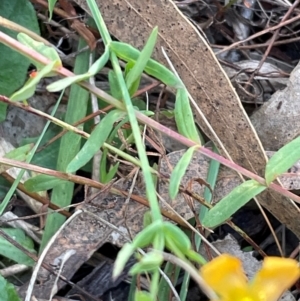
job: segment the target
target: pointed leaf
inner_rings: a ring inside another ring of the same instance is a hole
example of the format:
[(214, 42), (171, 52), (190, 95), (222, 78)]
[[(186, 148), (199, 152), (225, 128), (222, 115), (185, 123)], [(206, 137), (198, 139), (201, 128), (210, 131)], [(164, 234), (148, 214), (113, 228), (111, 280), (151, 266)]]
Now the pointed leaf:
[(136, 62), (133, 67), (128, 73), (126, 77), (126, 85), (128, 89), (129, 90), (130, 90), (132, 86), (139, 77), (140, 77), (144, 70), (151, 56), (156, 43), (157, 36), (158, 32), (158, 28), (156, 26), (152, 31), (147, 41)]
[(58, 0), (49, 0), (48, 2), (49, 16), (49, 20), (53, 19), (52, 18), (53, 10), (57, 1)]
[(298, 137), (284, 146), (273, 155), (269, 160), (266, 166), (265, 175), (265, 179), (268, 185), (279, 176), (290, 168), (299, 160), (300, 160), (300, 137)]
[[(184, 88), (181, 82), (171, 71), (161, 64), (151, 59), (147, 63), (145, 67), (145, 72), (154, 77), (160, 80), (165, 84), (172, 87), (177, 88)], [(127, 62), (133, 62), (135, 63), (140, 55), (140, 51), (129, 45), (125, 43), (112, 41), (110, 44), (110, 48), (118, 57)]]
[(134, 246), (130, 243), (126, 243), (118, 253), (115, 263), (113, 271), (113, 279), (116, 279), (121, 273), (130, 257), (132, 256), (135, 251), (135, 250)]
[(185, 88), (183, 89), (178, 89), (176, 95), (176, 99), (174, 111), (175, 115), (176, 124), (178, 128), (179, 133), (195, 142), (199, 144), (201, 144), (201, 142), (195, 123), (188, 96), (187, 90)]
[(126, 113), (122, 111), (117, 110), (113, 110), (107, 114), (95, 128), (86, 142), (82, 148), (72, 161), (68, 164), (67, 171), (69, 173), (73, 173), (90, 161), (90, 160), (101, 147), (108, 137), (113, 127), (114, 123), (123, 117)]
[(116, 99), (120, 100), (122, 98), (122, 94), (120, 89), (119, 86), (116, 76), (113, 70), (110, 70), (108, 74), (109, 83), (110, 89), (110, 94)]
[(136, 264), (131, 268), (129, 273), (132, 275), (135, 275), (140, 273), (144, 273), (148, 271), (152, 271), (159, 268), (163, 261), (163, 257), (160, 253), (153, 251), (149, 253), (148, 253), (142, 257), (142, 259)]
[(57, 62), (53, 61), (44, 67), (39, 71), (35, 77), (29, 79), (21, 89), (16, 92), (10, 97), (11, 101), (20, 101), (25, 100), (34, 95), (36, 87), (40, 80), (52, 71)]
[(73, 84), (73, 83), (77, 83), (81, 81), (86, 80), (98, 73), (105, 65), (107, 62), (109, 58), (109, 50), (107, 47), (103, 55), (89, 68), (88, 72), (79, 75), (71, 76), (59, 80), (55, 82), (54, 82), (47, 86), (47, 90), (50, 92), (55, 92), (60, 91)]
[(106, 47), (104, 52), (100, 58), (95, 61), (89, 69), (88, 72), (92, 76), (96, 75), (107, 63), (109, 59), (109, 49), (110, 48)]
[(191, 160), (194, 152), (199, 146), (193, 146), (188, 149), (181, 158), (175, 167), (171, 175), (169, 189), (169, 194), (171, 198), (171, 199), (175, 199), (178, 193), (180, 184), (182, 179)]
[(153, 299), (150, 293), (145, 291), (136, 290), (134, 298), (134, 301), (153, 301)]
[[(28, 68), (30, 64), (30, 60), (25, 57), (18, 52), (5, 45), (0, 42), (0, 52), (1, 56), (0, 65), (0, 87), (1, 95), (9, 96), (12, 94), (23, 85), (28, 75)], [(40, 34), (39, 26), (36, 12), (31, 2), (27, 0), (2, 0), (0, 3), (0, 11), (1, 17), (5, 18), (20, 25), (37, 34)], [(17, 39), (17, 32), (1, 26), (1, 32), (10, 35), (13, 39)], [(5, 118), (4, 111), (5, 104), (1, 103), (0, 123)]]
[[(24, 253), (1, 236), (0, 237), (0, 253), (1, 255), (10, 259), (18, 263), (23, 264), (30, 266), (33, 266), (34, 262), (31, 258)], [(2, 230), (29, 251), (32, 252), (36, 253), (34, 249), (34, 245), (32, 239), (26, 236), (24, 232), (20, 229), (5, 228), (3, 229), (2, 227)]]
[(78, 75), (66, 77), (52, 83), (46, 87), (49, 92), (56, 92), (60, 91), (73, 84), (87, 79), (91, 76), (89, 73), (85, 73), (85, 74)]
[[(44, 43), (36, 41), (27, 35), (23, 33), (19, 33), (17, 37), (20, 42), (30, 48), (38, 52), (46, 57), (51, 61), (55, 61), (56, 65), (54, 66), (58, 67), (62, 66), (62, 63), (58, 54), (54, 48), (49, 46), (46, 46)], [(36, 67), (39, 72), (44, 66), (44, 65), (39, 63), (36, 61), (29, 58), (31, 61)]]
[(136, 235), (132, 243), (132, 244), (135, 249), (140, 248), (146, 247), (147, 246), (151, 243), (152, 243), (157, 233), (161, 232), (162, 230), (162, 222), (159, 220), (156, 221), (152, 223)]
[(248, 180), (232, 190), (231, 192), (220, 201), (211, 209), (207, 212), (204, 219), (202, 223), (206, 227), (214, 227), (221, 224), (228, 219), (238, 210), (254, 197), (261, 192), (266, 189), (266, 187), (253, 180)]
[(163, 231), (165, 235), (166, 236), (170, 239), (174, 241), (174, 242), (181, 251), (181, 252), (185, 254), (190, 248), (191, 250), (191, 241), (181, 229), (175, 225), (168, 222), (165, 222), (163, 227)]
[(9, 283), (4, 277), (0, 275), (0, 287), (1, 297), (1, 301), (21, 301), (21, 299), (18, 295), (16, 290), (13, 284)]
[[(25, 162), (30, 152), (33, 147), (33, 144), (28, 144), (15, 149), (14, 149), (7, 153), (6, 153), (4, 157), (9, 159), (13, 159), (18, 161)], [(5, 171), (10, 169), (12, 167), (4, 164), (0, 164), (0, 173), (5, 172)]]
[(191, 249), (189, 250), (185, 253), (186, 257), (190, 260), (202, 265), (206, 264), (207, 262), (204, 257), (197, 252)]
[(31, 143), (32, 144), (27, 144), (12, 150), (10, 152), (6, 153), (4, 157), (10, 159), (12, 159), (20, 161), (25, 161), (29, 153), (32, 149), (33, 148), (33, 144)]
[[(141, 76), (141, 74), (131, 85), (128, 89), (130, 96), (134, 95), (134, 94), (138, 89), (140, 84)], [(127, 76), (130, 72), (134, 66), (134, 63), (130, 62), (126, 64), (125, 69), (125, 80)]]
[(120, 162), (117, 162), (115, 165), (111, 166), (109, 171), (106, 175), (106, 178), (104, 183), (108, 183), (109, 182), (113, 179), (116, 174), (117, 173)]
[(31, 178), (26, 181), (25, 181), (24, 185), (26, 189), (32, 192), (46, 191), (47, 190), (55, 188), (53, 187), (68, 181), (65, 181), (56, 177), (48, 175), (38, 175), (36, 176)]

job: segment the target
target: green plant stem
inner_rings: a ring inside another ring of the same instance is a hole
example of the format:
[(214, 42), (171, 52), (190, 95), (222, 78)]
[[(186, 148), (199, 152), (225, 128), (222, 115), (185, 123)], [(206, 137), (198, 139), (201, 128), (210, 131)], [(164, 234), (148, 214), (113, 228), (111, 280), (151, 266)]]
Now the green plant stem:
[[(73, 85), (71, 88), (65, 118), (65, 124), (72, 124), (85, 117), (87, 109), (89, 97), (89, 92), (77, 85)], [(73, 132), (70, 131), (61, 138), (57, 161), (56, 170), (65, 171), (68, 165), (78, 152), (81, 145), (81, 136), (80, 136)], [(74, 183), (70, 182), (65, 182), (58, 185), (53, 188), (51, 198), (51, 202), (61, 207), (69, 206), (73, 197)], [(42, 238), (42, 242), (40, 248), (40, 252), (43, 250), (50, 239), (64, 222), (65, 221), (65, 217), (58, 213), (54, 213), (47, 217), (44, 234)], [(74, 71), (77, 74), (85, 73), (89, 67), (89, 52), (85, 52), (80, 54), (76, 57)], [(86, 45), (86, 43), (81, 37), (78, 47), (80, 49)], [(83, 124), (78, 127), (82, 130)]]
[(122, 85), (120, 85), (123, 97), (127, 110), (128, 115), (136, 145), (141, 163), (141, 167), (143, 172), (144, 178), (146, 185), (146, 191), (148, 199), (150, 204), (152, 215), (153, 221), (160, 220), (162, 221), (162, 217), (155, 192), (155, 188), (153, 180), (151, 173), (148, 159), (143, 143), (142, 138), (140, 134), (139, 125), (137, 121), (132, 103), (120, 68), (118, 60), (115, 54), (111, 54), (113, 67), (119, 82), (122, 82)]
[(150, 293), (152, 297), (152, 300), (156, 300), (157, 295), (158, 291), (159, 284), (160, 274), (158, 269), (157, 269), (153, 271), (150, 284)]
[[(152, 214), (153, 221), (160, 220), (162, 221), (162, 217), (155, 192), (155, 188), (152, 176), (151, 174), (149, 162), (147, 156), (140, 133), (139, 126), (127, 87), (117, 58), (115, 54), (113, 53), (110, 55), (113, 68), (120, 86), (121, 92), (126, 109), (132, 129), (133, 134), (138, 152), (141, 163), (141, 168), (143, 173), (146, 186), (146, 192), (150, 206)], [(102, 37), (105, 45), (109, 48), (109, 43), (112, 41), (108, 31), (106, 25), (98, 8), (94, 0), (86, 0), (90, 8), (95, 21)]]

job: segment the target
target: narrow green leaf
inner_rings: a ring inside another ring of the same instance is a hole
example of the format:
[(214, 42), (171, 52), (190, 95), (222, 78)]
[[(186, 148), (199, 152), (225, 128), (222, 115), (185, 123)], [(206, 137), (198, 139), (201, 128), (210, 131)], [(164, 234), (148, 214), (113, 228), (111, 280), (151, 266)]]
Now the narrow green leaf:
[(107, 47), (103, 55), (93, 64), (92, 65), (86, 73), (78, 75), (72, 76), (67, 77), (54, 82), (47, 86), (47, 90), (50, 92), (55, 92), (60, 91), (73, 84), (81, 81), (86, 80), (98, 73), (105, 65), (107, 62), (109, 58), (109, 50)]
[[(27, 35), (23, 33), (19, 33), (17, 37), (20, 42), (30, 48), (38, 52), (46, 57), (51, 61), (55, 61), (56, 63), (55, 67), (59, 67), (63, 65), (58, 54), (54, 48), (49, 46), (46, 46), (44, 43), (36, 41)], [(30, 59), (32, 63), (36, 66), (37, 70), (38, 71), (39, 71), (44, 68), (44, 65), (34, 60)], [(49, 76), (52, 75), (50, 76), (56, 75), (55, 73), (53, 74), (49, 74)]]
[(152, 243), (157, 233), (159, 233), (162, 229), (162, 222), (159, 220), (157, 220), (152, 223), (136, 235), (132, 243), (133, 247), (136, 249), (145, 247)]
[(50, 73), (53, 69), (57, 62), (53, 61), (44, 67), (39, 71), (35, 77), (29, 79), (21, 89), (17, 91), (10, 97), (11, 101), (20, 101), (25, 100), (34, 95), (37, 84), (39, 83), (41, 79)]
[[(140, 84), (141, 76), (141, 74), (131, 85), (128, 89), (130, 96), (134, 95), (134, 94), (138, 89)], [(125, 73), (124, 71), (125, 77), (126, 80), (127, 76), (130, 72), (134, 66), (134, 63), (130, 62), (126, 64), (125, 69)]]
[(135, 250), (134, 246), (130, 243), (126, 243), (119, 252), (117, 256), (117, 258), (114, 265), (113, 274), (112, 276), (114, 280), (115, 279), (119, 276), (124, 268), (126, 263), (133, 254), (135, 251)]
[(47, 175), (39, 175), (34, 177), (33, 177), (25, 181), (24, 185), (26, 189), (32, 192), (46, 191), (47, 190), (52, 189), (56, 186), (60, 184), (62, 184), (68, 182), (53, 176)]
[(10, 98), (10, 100), (15, 101), (22, 101), (26, 100), (34, 95), (36, 88), (37, 84), (32, 83), (32, 79), (29, 79), (20, 90), (16, 91)]
[(92, 76), (96, 75), (107, 63), (109, 59), (109, 47), (105, 47), (105, 50), (101, 57), (95, 61), (89, 69), (88, 72)]
[(53, 11), (54, 8), (57, 1), (58, 0), (49, 0), (48, 2), (49, 16), (49, 20), (50, 20), (52, 19)]
[(145, 212), (143, 216), (143, 227), (145, 228), (150, 225), (153, 221), (151, 213), (151, 211), (149, 210)]
[[(139, 125), (137, 121), (136, 115), (123, 75), (122, 71), (120, 67), (119, 62), (115, 53), (111, 52), (110, 57), (113, 69), (116, 75), (122, 94), (122, 99), (126, 109), (129, 119), (131, 126), (132, 132), (135, 142), (140, 160), (140, 164), (144, 178), (145, 185), (147, 198), (149, 202), (150, 206), (152, 212), (153, 220), (159, 222), (160, 227), (163, 220), (160, 210), (151, 173), (151, 169), (145, 149), (144, 144), (141, 137)], [(103, 18), (98, 8), (95, 0), (87, 0), (87, 2), (91, 10), (91, 11), (101, 35), (104, 41), (105, 45), (109, 45), (112, 41), (109, 33)], [(156, 291), (159, 273), (156, 271), (153, 276), (152, 282), (153, 281), (152, 289), (156, 294)], [(153, 247), (156, 248), (157, 247), (154, 243)], [(152, 226), (155, 222), (148, 227), (148, 228)]]
[[(170, 295), (172, 294), (172, 291), (169, 284), (164, 277), (161, 277), (158, 290), (157, 299), (158, 300), (168, 300)], [(167, 277), (173, 282), (171, 283), (176, 285), (179, 275), (181, 269), (177, 266), (176, 265), (169, 262), (168, 261), (164, 267), (164, 272)], [(180, 300), (184, 301), (186, 300), (182, 299)]]
[[(72, 85), (70, 91), (67, 104), (67, 108), (64, 121), (69, 124), (72, 124), (85, 117), (89, 100), (89, 92), (77, 85)], [(57, 161), (56, 169), (61, 171), (66, 170), (68, 164), (77, 154), (81, 146), (81, 136), (78, 135), (72, 132), (68, 132), (61, 138)], [(67, 206), (72, 202), (74, 191), (74, 183), (68, 182), (54, 187), (51, 197), (51, 202), (61, 207)], [(65, 217), (58, 213), (53, 213), (47, 217), (44, 234), (42, 240), (40, 251), (44, 249), (49, 240), (64, 222), (65, 221)], [(90, 52), (86, 51), (77, 55), (75, 60), (74, 71), (75, 74), (82, 74), (88, 71), (89, 65)], [(80, 39), (78, 45), (78, 50), (79, 50), (86, 46), (86, 42), (82, 39)], [(84, 125), (79, 125), (78, 128), (82, 129)]]
[(32, 149), (33, 148), (33, 144), (26, 144), (26, 145), (19, 147), (5, 154), (4, 158), (12, 159), (20, 161), (24, 161), (26, 160), (29, 153)]
[[(108, 149), (104, 147), (102, 154), (100, 162), (100, 182), (103, 183), (107, 183), (114, 177), (113, 173), (116, 172), (119, 165), (118, 162), (114, 167), (114, 168), (109, 170), (109, 172), (107, 172), (107, 165), (108, 161), (107, 159)], [(122, 120), (115, 126), (114, 127), (108, 138), (106, 142), (109, 144), (113, 144), (117, 147), (121, 146), (122, 141), (121, 143), (118, 137), (116, 140), (117, 133), (120, 128), (126, 123), (128, 122), (128, 116), (125, 116), (123, 120)]]
[(197, 144), (201, 144), (201, 142), (195, 123), (192, 111), (190, 105), (188, 94), (186, 89), (184, 88), (182, 89), (178, 89), (176, 95), (176, 99), (175, 106), (174, 110), (176, 123), (179, 133), (197, 143)]
[(1, 301), (21, 301), (21, 299), (18, 295), (16, 290), (13, 284), (9, 283), (4, 277), (0, 275), (0, 287), (1, 297)]
[(114, 123), (123, 117), (126, 113), (122, 111), (117, 110), (113, 110), (107, 114), (95, 128), (86, 142), (82, 148), (72, 161), (68, 165), (66, 172), (71, 173), (76, 171), (87, 163), (101, 147), (108, 137), (113, 127)]
[[(15, 149), (14, 149), (6, 154), (5, 155), (4, 157), (9, 159), (13, 159), (19, 161), (25, 162), (27, 159), (29, 154), (33, 147), (33, 144), (28, 144)], [(1, 173), (11, 168), (10, 166), (4, 164), (0, 164), (0, 173)], [(3, 205), (3, 202), (2, 203)]]
[(232, 191), (219, 202), (210, 210), (207, 213), (202, 223), (206, 227), (214, 227), (221, 224), (228, 219), (238, 210), (254, 197), (266, 189), (266, 187), (253, 180), (248, 180), (232, 190)]
[(130, 289), (128, 294), (128, 298), (127, 301), (135, 301), (135, 296), (137, 284), (137, 276), (133, 276), (130, 282)]
[(189, 250), (185, 253), (186, 257), (190, 260), (202, 265), (206, 264), (207, 262), (204, 257), (197, 252), (195, 252), (195, 251), (191, 249)]
[[(106, 148), (104, 148), (102, 152), (102, 155), (100, 161), (100, 177), (99, 181), (102, 183), (108, 183), (109, 181), (108, 182), (106, 181), (107, 177), (107, 169), (108, 159), (107, 161), (108, 149)], [(110, 143), (109, 138), (107, 139), (107, 143)]]
[(175, 242), (175, 241), (167, 236), (165, 238), (165, 245), (167, 249), (171, 251), (174, 255), (182, 259), (185, 259), (185, 255), (184, 254)]
[(194, 151), (200, 146), (193, 146), (188, 149), (180, 159), (176, 166), (175, 167), (171, 175), (169, 189), (169, 194), (171, 198), (171, 199), (175, 199), (178, 193), (179, 188), (180, 184), (181, 181), (192, 158)]
[(107, 183), (109, 182), (113, 179), (116, 174), (118, 170), (119, 164), (121, 162), (117, 162), (115, 165), (111, 166), (109, 171), (106, 175), (105, 182), (103, 183)]
[[(220, 166), (220, 162), (219, 162), (215, 160), (211, 159), (209, 165), (209, 167), (206, 181), (210, 186), (212, 190), (212, 191), (206, 186), (204, 190), (204, 198), (207, 203), (211, 203), (213, 197), (212, 192), (214, 190), (219, 172)], [(201, 209), (199, 215), (199, 219), (202, 220), (204, 219), (206, 213), (209, 209), (203, 205), (202, 204)], [(196, 236), (195, 243), (197, 247), (198, 249), (199, 247), (201, 242), (201, 238), (198, 236)], [(218, 153), (218, 150), (214, 144), (213, 146), (213, 151), (217, 153)]]
[(300, 160), (300, 137), (298, 137), (284, 146), (275, 153), (269, 160), (266, 166), (265, 175), (265, 179), (268, 185), (279, 176), (290, 168), (299, 160)]
[(85, 73), (85, 74), (78, 75), (66, 77), (52, 83), (46, 87), (49, 92), (55, 92), (60, 91), (73, 84), (87, 79), (91, 76), (89, 73)]
[(163, 231), (165, 235), (166, 236), (170, 239), (174, 241), (174, 242), (178, 247), (181, 251), (181, 252), (185, 254), (190, 248), (191, 250), (191, 244), (190, 240), (182, 230), (177, 226), (168, 222), (165, 222), (163, 227)]
[(133, 67), (129, 72), (126, 77), (126, 85), (128, 89), (129, 90), (130, 90), (132, 86), (139, 77), (140, 77), (144, 70), (152, 54), (157, 38), (158, 30), (157, 25), (152, 31), (147, 41), (136, 62)]
[(149, 253), (148, 253), (142, 257), (142, 259), (136, 264), (131, 268), (129, 273), (132, 275), (134, 275), (147, 272), (152, 271), (156, 269), (161, 265), (163, 261), (163, 257), (160, 253), (153, 251)]
[(134, 298), (134, 301), (153, 301), (153, 300), (150, 293), (145, 291), (136, 290)]
[[(171, 71), (161, 64), (151, 59), (147, 63), (145, 67), (145, 72), (161, 81), (165, 84), (171, 87), (178, 88), (183, 88), (181, 81), (174, 75)], [(131, 62), (135, 63), (140, 55), (140, 51), (129, 45), (125, 43), (112, 41), (110, 44), (110, 48), (118, 57), (127, 62)]]
[(100, 33), (101, 38), (102, 38), (105, 45), (109, 44), (111, 40), (111, 38), (106, 26), (105, 22), (102, 16), (98, 6), (95, 0), (87, 0), (88, 7), (89, 7), (93, 18), (95, 22)]
[[(10, 259), (20, 264), (24, 264), (29, 266), (33, 266), (34, 262), (31, 258), (24, 253), (1, 236), (0, 237), (0, 254), (5, 257)], [(24, 232), (20, 229), (4, 228), (0, 229), (3, 231), (11, 237), (29, 251), (35, 253), (34, 246), (34, 244), (31, 238), (27, 237)]]
[[(112, 165), (107, 173), (107, 165), (108, 161), (107, 158), (108, 150), (107, 148), (103, 148), (105, 149), (103, 150), (100, 162), (100, 182), (105, 184), (111, 181), (115, 175), (117, 171), (119, 166), (119, 162), (117, 162), (113, 167)], [(107, 138), (107, 143), (111, 143), (110, 139), (112, 135), (112, 133), (108, 139)], [(122, 123), (121, 121), (119, 124)]]
[(114, 71), (112, 70), (110, 70), (108, 74), (108, 77), (110, 89), (110, 94), (116, 99), (120, 100), (122, 98), (122, 94)]
[[(28, 74), (28, 68), (30, 64), (30, 60), (26, 57), (25, 57), (20, 53), (7, 46), (0, 42), (0, 52), (1, 56), (0, 65), (0, 87), (1, 95), (10, 96), (23, 85), (27, 78)], [(29, 0), (2, 0), (0, 3), (0, 11), (1, 17), (5, 18), (20, 25), (37, 34), (40, 34), (39, 25), (37, 18), (37, 14), (33, 5)], [(1, 26), (1, 32), (7, 34), (14, 39), (17, 39), (18, 32)], [(0, 123), (6, 118), (5, 109), (6, 105), (2, 103), (0, 105)]]

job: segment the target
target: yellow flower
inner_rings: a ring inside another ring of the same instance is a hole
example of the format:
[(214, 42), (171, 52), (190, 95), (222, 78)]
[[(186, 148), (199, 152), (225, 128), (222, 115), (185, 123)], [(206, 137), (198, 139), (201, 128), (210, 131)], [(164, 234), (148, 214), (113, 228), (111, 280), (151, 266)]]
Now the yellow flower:
[(248, 282), (242, 267), (241, 261), (235, 257), (227, 254), (223, 254), (205, 265), (201, 268), (200, 273), (204, 280), (216, 293), (219, 297), (221, 301), (274, 301), (278, 300), (282, 293), (295, 283), (300, 276), (300, 270), (297, 261), (291, 259), (276, 257), (265, 257), (261, 270), (257, 272), (254, 278), (251, 282)]

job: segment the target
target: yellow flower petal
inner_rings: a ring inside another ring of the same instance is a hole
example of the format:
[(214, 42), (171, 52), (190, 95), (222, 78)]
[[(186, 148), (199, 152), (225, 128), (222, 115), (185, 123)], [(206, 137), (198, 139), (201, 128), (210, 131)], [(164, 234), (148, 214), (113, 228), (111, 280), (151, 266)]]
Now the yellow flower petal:
[(251, 300), (243, 299), (249, 295), (248, 289), (247, 278), (243, 270), (242, 265), (240, 260), (234, 257), (227, 254), (222, 254), (222, 255), (214, 259), (210, 262), (206, 264), (202, 267), (200, 271), (201, 275), (205, 281), (223, 300), (238, 301), (249, 301)]
[(300, 276), (300, 270), (297, 261), (291, 259), (276, 257), (266, 257), (263, 263), (262, 268), (256, 275), (254, 279), (252, 284), (250, 284), (251, 291), (258, 293), (259, 300), (274, 301), (278, 300), (282, 293), (291, 287), (296, 281)]

